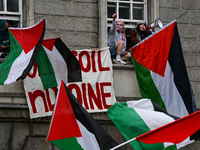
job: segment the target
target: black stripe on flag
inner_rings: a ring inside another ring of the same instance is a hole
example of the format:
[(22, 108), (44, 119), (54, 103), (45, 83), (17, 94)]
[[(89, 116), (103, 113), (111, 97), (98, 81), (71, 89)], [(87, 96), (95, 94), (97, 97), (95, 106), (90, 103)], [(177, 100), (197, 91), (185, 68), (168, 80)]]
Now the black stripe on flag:
[(174, 29), (174, 35), (172, 41), (168, 58), (168, 60), (174, 75), (174, 81), (178, 91), (179, 91), (180, 94), (187, 109), (189, 114), (192, 113), (193, 113), (192, 102), (192, 95), (190, 87), (189, 79), (186, 68), (183, 56), (182, 49), (181, 45), (178, 31), (177, 27), (177, 23), (176, 22)]
[(65, 61), (67, 65), (68, 71), (68, 80), (69, 84), (71, 82), (80, 82), (82, 81), (82, 77), (81, 68), (78, 60), (77, 59), (69, 49), (60, 38), (57, 38), (54, 45), (55, 45), (55, 46)]

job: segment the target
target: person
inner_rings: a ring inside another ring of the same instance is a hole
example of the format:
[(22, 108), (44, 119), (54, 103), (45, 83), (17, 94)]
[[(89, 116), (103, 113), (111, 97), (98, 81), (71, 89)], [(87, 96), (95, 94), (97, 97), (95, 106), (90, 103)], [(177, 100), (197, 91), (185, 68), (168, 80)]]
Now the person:
[(117, 15), (115, 14), (113, 14), (113, 17), (112, 26), (109, 31), (108, 36), (108, 45), (110, 48), (111, 57), (114, 61), (114, 63), (122, 64), (126, 64), (128, 63), (124, 61), (128, 59), (132, 56), (126, 50), (126, 37), (124, 29), (124, 22), (121, 20), (116, 20)]
[(0, 52), (4, 52), (1, 54), (1, 58), (5, 58), (10, 51), (10, 42), (9, 35), (8, 31), (9, 23), (7, 20), (3, 20), (1, 21), (0, 22)]
[(135, 45), (147, 37), (151, 34), (151, 31), (146, 31), (145, 26), (146, 28), (146, 24), (143, 20), (142, 22), (138, 22), (136, 28), (131, 32), (130, 36), (130, 40), (128, 46), (128, 50), (129, 50)]

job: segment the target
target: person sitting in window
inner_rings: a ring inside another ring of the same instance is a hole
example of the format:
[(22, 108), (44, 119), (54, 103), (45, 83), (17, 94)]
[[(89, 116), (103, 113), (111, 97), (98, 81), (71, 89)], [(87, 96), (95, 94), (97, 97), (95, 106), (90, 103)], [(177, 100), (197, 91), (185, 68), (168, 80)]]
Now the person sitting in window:
[(146, 31), (145, 26), (146, 28), (146, 24), (143, 20), (142, 22), (139, 22), (137, 23), (137, 27), (131, 32), (130, 37), (130, 41), (128, 45), (128, 50), (129, 50), (135, 45), (147, 37), (151, 34), (151, 31)]
[(3, 21), (0, 21), (0, 52), (4, 52), (1, 54), (1, 58), (5, 58), (10, 51), (10, 42), (8, 30), (9, 24), (9, 22), (5, 20), (1, 20)]
[(116, 20), (117, 15), (115, 14), (113, 14), (112, 18), (113, 16), (112, 26), (109, 31), (108, 36), (108, 45), (110, 48), (111, 57), (114, 61), (114, 63), (123, 64), (128, 64), (124, 61), (130, 58), (130, 53), (125, 50), (126, 48), (126, 37), (124, 29), (124, 22), (121, 20)]

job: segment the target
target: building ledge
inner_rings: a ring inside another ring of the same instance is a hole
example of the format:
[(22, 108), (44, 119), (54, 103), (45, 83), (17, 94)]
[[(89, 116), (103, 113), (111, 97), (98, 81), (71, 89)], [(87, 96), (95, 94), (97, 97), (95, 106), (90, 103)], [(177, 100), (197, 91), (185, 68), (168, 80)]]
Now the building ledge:
[(133, 64), (121, 65), (123, 64), (113, 64), (113, 69), (127, 70), (131, 70), (134, 69), (134, 68)]

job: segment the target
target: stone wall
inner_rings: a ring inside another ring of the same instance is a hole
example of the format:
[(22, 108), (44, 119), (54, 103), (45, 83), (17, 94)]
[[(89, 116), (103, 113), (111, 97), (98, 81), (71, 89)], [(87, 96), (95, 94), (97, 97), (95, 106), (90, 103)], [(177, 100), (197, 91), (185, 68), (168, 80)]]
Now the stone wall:
[[(45, 143), (45, 139), (47, 135), (48, 129), (49, 127), (50, 117), (41, 118), (35, 119), (30, 120), (28, 115), (28, 109), (26, 108), (1, 108), (0, 111), (0, 136), (1, 134), (0, 143), (0, 150), (42, 150)], [(98, 114), (93, 114), (96, 119), (102, 126), (107, 132), (109, 134), (119, 143), (123, 143), (125, 140), (121, 134), (118, 130), (116, 126), (114, 126), (105, 113), (102, 113)], [(47, 142), (45, 146), (45, 150), (59, 150), (59, 148), (58, 148), (49, 142)], [(127, 150), (131, 150), (132, 149), (129, 144), (123, 147)]]
[[(190, 81), (191, 81), (192, 86), (194, 93), (197, 106), (198, 109), (200, 109), (200, 0), (160, 0), (160, 8), (159, 10), (160, 18), (165, 24), (175, 19), (177, 19), (177, 23), (181, 42), (185, 61)], [(184, 15), (181, 17), (179, 16)]]
[[(61, 37), (65, 44), (71, 49), (96, 48), (98, 47), (98, 31), (99, 27), (98, 8), (98, 0), (30, 0), (32, 3), (27, 6), (34, 8), (31, 15), (35, 18), (34, 23), (45, 17), (46, 21), (46, 28), (45, 39)], [(25, 97), (22, 80), (9, 85), (0, 86), (0, 150), (33, 150), (42, 149), (44, 144), (48, 129), (50, 117), (46, 117), (34, 119), (29, 119), (29, 112)], [(200, 70), (199, 66), (200, 62), (199, 34), (200, 30), (199, 26), (200, 22), (200, 0), (159, 0), (159, 16), (165, 25), (166, 24), (185, 13), (187, 13), (177, 20), (184, 56), (189, 76), (194, 92), (198, 108), (200, 108), (200, 83), (199, 85), (200, 77)], [(114, 87), (117, 100), (121, 102), (131, 100), (139, 99), (141, 96), (138, 87), (133, 67), (131, 66), (126, 67), (114, 66)], [(117, 128), (113, 124), (105, 113), (94, 113), (93, 116), (114, 139), (119, 143), (125, 142), (125, 140)], [(200, 145), (198, 141), (193, 144), (189, 145), (182, 149), (193, 150), (199, 149)], [(57, 147), (47, 142), (45, 150), (58, 150)], [(129, 144), (125, 146), (125, 150), (132, 150)], [(120, 79), (123, 75), (123, 80)]]
[(98, 47), (98, 6), (98, 1), (96, 0), (67, 0), (61, 1), (49, 0), (43, 1), (45, 0), (35, 0), (35, 3), (34, 18), (38, 18), (34, 21), (36, 22), (41, 18), (45, 17), (46, 21), (46, 28), (45, 39), (51, 38), (60, 37), (64, 42), (71, 50), (73, 49), (96, 48)]

